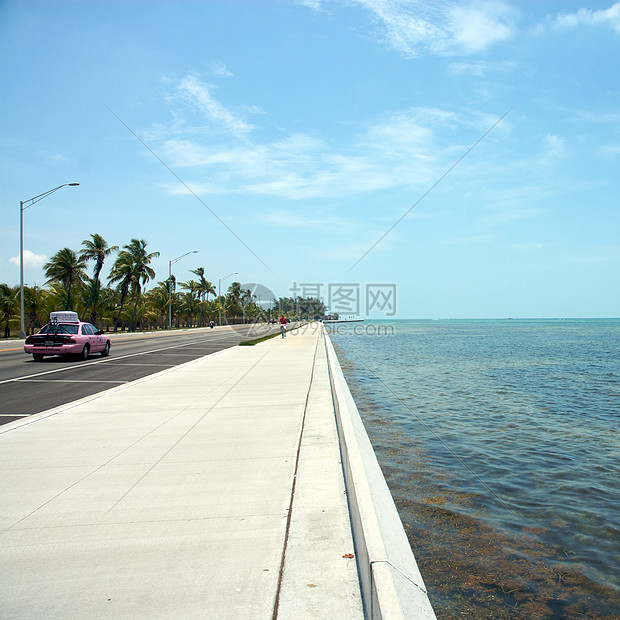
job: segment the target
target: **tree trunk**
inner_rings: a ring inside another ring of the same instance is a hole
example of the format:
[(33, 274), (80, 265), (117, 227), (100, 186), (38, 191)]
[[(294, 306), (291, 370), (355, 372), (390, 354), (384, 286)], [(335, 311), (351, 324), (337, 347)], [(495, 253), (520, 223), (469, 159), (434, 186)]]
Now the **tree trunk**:
[(71, 290), (72, 284), (70, 280), (67, 294), (67, 300), (66, 304), (65, 311), (70, 310), (71, 292)]
[(124, 303), (127, 293), (126, 291), (123, 291), (121, 295), (121, 301), (119, 311), (117, 316), (115, 322), (114, 332), (116, 332), (118, 327), (119, 322)]
[(137, 308), (140, 298), (140, 291), (138, 290), (132, 314), (129, 325), (129, 331), (134, 331), (134, 321)]

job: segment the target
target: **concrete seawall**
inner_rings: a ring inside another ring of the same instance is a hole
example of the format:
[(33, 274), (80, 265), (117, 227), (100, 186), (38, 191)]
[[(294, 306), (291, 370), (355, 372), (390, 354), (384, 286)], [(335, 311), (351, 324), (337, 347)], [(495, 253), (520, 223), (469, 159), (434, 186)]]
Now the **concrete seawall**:
[(394, 618), (431, 620), (436, 617), (429, 600), (424, 582), (410, 547), (407, 537), (362, 421), (343, 374), (328, 334), (325, 335), (331, 385), (343, 464), (343, 470), (349, 502), (349, 507), (364, 609), (366, 618)]

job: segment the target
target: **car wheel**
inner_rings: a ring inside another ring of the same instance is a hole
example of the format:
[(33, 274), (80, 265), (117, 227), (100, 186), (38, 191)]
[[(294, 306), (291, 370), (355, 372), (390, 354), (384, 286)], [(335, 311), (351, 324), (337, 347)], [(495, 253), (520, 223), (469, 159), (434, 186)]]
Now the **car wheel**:
[(87, 344), (85, 344), (83, 349), (80, 355), (80, 358), (83, 360), (87, 360), (89, 355), (89, 345)]
[(41, 354), (33, 354), (33, 358), (35, 362), (39, 362), (42, 361), (44, 356)]
[(101, 356), (104, 357), (108, 356), (109, 354), (110, 347), (110, 343), (108, 342), (107, 341), (104, 348), (101, 352)]

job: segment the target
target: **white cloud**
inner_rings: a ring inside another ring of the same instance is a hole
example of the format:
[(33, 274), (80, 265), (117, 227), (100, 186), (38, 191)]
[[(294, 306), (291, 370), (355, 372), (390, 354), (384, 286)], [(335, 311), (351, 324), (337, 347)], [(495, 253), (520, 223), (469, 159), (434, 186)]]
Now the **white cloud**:
[[(336, 146), (326, 139), (301, 132), (291, 134), (276, 141), (260, 143), (250, 133), (234, 132), (236, 126), (207, 88), (191, 75), (180, 82), (178, 89), (183, 93), (190, 89), (210, 120), (214, 117), (221, 118), (226, 126), (232, 126), (233, 134), (226, 132), (214, 135), (210, 129), (182, 120), (187, 110), (172, 110), (174, 120), (167, 132), (160, 126), (151, 132), (149, 142), (168, 164), (182, 176), (188, 187), (175, 183), (168, 184), (167, 189), (173, 194), (187, 194), (190, 190), (197, 195), (225, 193), (271, 196), (293, 200), (342, 197), (396, 188), (411, 190), (413, 196), (427, 188), (464, 152), (468, 144), (454, 144), (453, 139), (459, 129), (464, 129), (475, 136), (488, 129), (498, 118), (474, 111), (468, 116), (437, 108), (414, 107), (389, 113), (362, 128), (347, 144)], [(179, 103), (178, 94), (168, 99), (172, 103)], [(207, 134), (208, 140), (197, 137)]]
[(299, 4), (307, 7), (317, 11), (321, 10), (321, 0), (298, 0)]
[(514, 9), (500, 3), (489, 3), (478, 3), (467, 6), (456, 6), (450, 11), (449, 30), (452, 40), (448, 40), (448, 47), (460, 49), (464, 52), (481, 52), (495, 44), (508, 39), (512, 37), (514, 30), (512, 23), (514, 16)]
[(495, 235), (487, 234), (481, 234), (477, 235), (473, 235), (448, 239), (444, 240), (442, 243), (445, 245), (471, 245), (484, 244), (489, 243), (495, 240)]
[(196, 76), (190, 75), (182, 80), (178, 88), (178, 94), (193, 106), (199, 110), (206, 120), (225, 131), (237, 136), (242, 136), (248, 133), (253, 129), (252, 125), (248, 124), (244, 119), (227, 108), (213, 97), (212, 93), (213, 87), (210, 85), (200, 81)]
[(217, 61), (213, 61), (210, 66), (211, 68), (211, 72), (215, 75), (222, 77), (230, 77), (234, 75), (228, 70), (223, 62)]
[(589, 264), (610, 263), (620, 263), (620, 246), (616, 245), (602, 245), (600, 246), (584, 247), (575, 249), (569, 254), (565, 254), (562, 258), (569, 263), (575, 263), (579, 265)]
[(57, 165), (62, 166), (67, 165), (71, 161), (66, 157), (59, 153), (53, 153), (48, 155), (49, 160), (53, 165)]
[[(341, 196), (389, 188), (396, 186), (418, 187), (434, 178), (431, 166), (442, 150), (436, 146), (435, 131), (446, 127), (453, 128), (459, 123), (452, 113), (434, 108), (413, 108), (388, 114), (364, 130), (349, 144), (337, 151), (325, 140), (303, 133), (295, 133), (275, 142), (262, 143), (252, 142), (249, 135), (242, 135), (247, 126), (237, 127), (236, 119), (227, 115), (205, 86), (190, 76), (179, 84), (180, 93), (191, 92), (209, 119), (219, 120), (230, 129), (235, 137), (243, 136), (243, 140), (230, 142), (225, 135), (219, 140), (210, 136), (208, 141), (201, 142), (188, 134), (201, 133), (196, 127), (190, 128), (177, 120), (167, 134), (160, 126), (150, 133), (158, 152), (175, 169), (187, 168), (195, 178), (186, 180), (196, 194), (224, 192), (251, 193), (297, 199)], [(169, 190), (174, 193), (187, 193), (188, 189), (173, 183)], [(174, 113), (176, 119), (181, 113)]]
[(455, 75), (472, 75), (476, 77), (484, 77), (490, 73), (504, 73), (513, 72), (516, 67), (515, 63), (507, 61), (500, 62), (475, 61), (477, 62), (453, 62), (449, 64), (447, 68), (449, 72)]
[(620, 145), (601, 145), (598, 150), (605, 156), (610, 156), (614, 157), (620, 155)]
[(604, 10), (594, 10), (582, 8), (575, 13), (571, 13), (561, 14), (556, 17), (555, 24), (561, 27), (568, 28), (575, 28), (582, 25), (586, 26), (599, 25), (609, 25), (615, 30), (620, 33), (620, 3), (616, 3), (609, 8)]
[(502, 2), (473, 2), (469, 5), (457, 5), (445, 1), (423, 2), (412, 0), (356, 0), (369, 10), (382, 25), (384, 36), (392, 47), (408, 57), (413, 57), (424, 51), (439, 54), (468, 54), (482, 52), (493, 45), (511, 38), (515, 31), (516, 9)]
[[(46, 255), (38, 255), (34, 253), (29, 250), (23, 250), (23, 259), (25, 268), (40, 268), (47, 262), (48, 258)], [(10, 257), (10, 262), (18, 266), (19, 266), (20, 262), (20, 256)]]
[(512, 243), (508, 246), (516, 250), (528, 252), (540, 251), (546, 248), (545, 244), (538, 242), (522, 242), (520, 243)]
[(557, 159), (563, 157), (566, 153), (566, 148), (565, 141), (561, 138), (557, 136), (553, 135), (548, 135), (544, 137), (544, 142), (546, 159)]
[(533, 207), (528, 207), (518, 206), (520, 207), (500, 209), (494, 214), (480, 218), (480, 223), (486, 226), (493, 227), (499, 227), (519, 221), (532, 219), (540, 216), (544, 214), (544, 210)]
[(308, 214), (288, 211), (286, 210), (276, 210), (259, 215), (258, 219), (267, 224), (278, 227), (291, 228), (334, 230), (340, 230), (357, 226), (358, 223), (336, 215), (316, 213)]

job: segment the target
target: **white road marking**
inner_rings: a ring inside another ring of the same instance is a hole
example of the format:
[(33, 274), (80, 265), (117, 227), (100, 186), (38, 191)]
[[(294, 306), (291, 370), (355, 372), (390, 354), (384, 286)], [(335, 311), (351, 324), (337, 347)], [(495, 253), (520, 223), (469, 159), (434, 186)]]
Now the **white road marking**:
[(50, 383), (95, 383), (118, 384), (124, 384), (130, 382), (126, 380), (81, 380), (59, 379), (20, 379), (19, 382), (22, 383), (27, 382)]
[[(204, 344), (204, 340), (188, 342), (187, 343), (174, 345), (151, 350), (138, 353), (130, 354), (118, 357), (108, 357), (93, 361), (84, 362), (74, 365), (41, 372), (37, 373), (0, 381), (0, 385), (5, 383), (26, 381), (37, 377), (62, 372), (69, 370), (77, 370), (94, 365), (104, 363), (112, 363), (121, 360), (166, 351), (172, 349), (185, 347), (198, 344)], [(226, 337), (230, 334), (224, 334), (217, 336), (217, 340)]]

